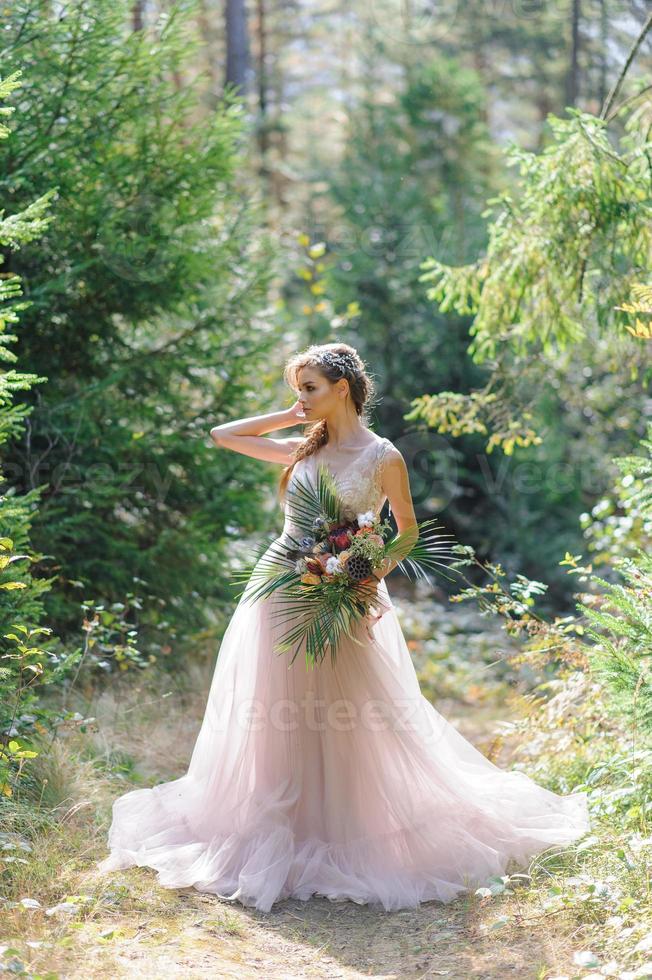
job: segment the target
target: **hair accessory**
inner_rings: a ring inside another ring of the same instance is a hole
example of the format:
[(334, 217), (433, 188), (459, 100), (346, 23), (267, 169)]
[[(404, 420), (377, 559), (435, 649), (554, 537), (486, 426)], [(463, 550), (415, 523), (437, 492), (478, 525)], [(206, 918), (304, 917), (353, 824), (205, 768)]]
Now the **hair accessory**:
[(325, 364), (329, 367), (338, 369), (344, 374), (348, 372), (354, 375), (358, 374), (360, 369), (352, 354), (345, 352), (335, 352), (328, 350), (317, 354), (319, 362)]

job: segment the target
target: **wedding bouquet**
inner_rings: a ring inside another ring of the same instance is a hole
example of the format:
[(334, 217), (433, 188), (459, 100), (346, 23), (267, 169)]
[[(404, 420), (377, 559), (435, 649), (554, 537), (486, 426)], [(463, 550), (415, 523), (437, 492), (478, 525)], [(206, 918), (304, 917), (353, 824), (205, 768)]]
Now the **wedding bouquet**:
[(358, 644), (354, 629), (379, 602), (374, 588), (379, 578), (373, 574), (394, 562), (404, 572), (411, 568), (417, 577), (429, 578), (425, 570), (442, 567), (455, 556), (446, 541), (452, 536), (434, 534), (439, 526), (431, 519), (396, 534), (388, 520), (380, 521), (372, 511), (359, 513), (355, 520), (345, 517), (345, 508), (331, 473), (321, 464), (318, 468), (317, 487), (306, 477), (305, 482), (297, 481), (288, 487), (293, 524), (304, 534), (299, 538), (286, 534), (265, 548), (249, 563), (232, 574), (232, 581), (247, 584), (238, 596), (257, 601), (279, 592), (278, 601), (271, 612), (289, 626), (275, 646), (275, 652), (284, 653), (294, 648), (291, 664), (305, 642), (306, 665), (321, 662), (329, 649), (334, 664), (340, 639), (345, 635)]

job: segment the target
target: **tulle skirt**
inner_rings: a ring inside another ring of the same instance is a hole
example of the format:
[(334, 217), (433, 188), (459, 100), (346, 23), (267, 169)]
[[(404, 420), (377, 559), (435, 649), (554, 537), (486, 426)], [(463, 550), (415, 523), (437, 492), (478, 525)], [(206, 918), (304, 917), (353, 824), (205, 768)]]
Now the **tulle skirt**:
[(290, 667), (290, 655), (274, 653), (273, 647), (282, 632), (275, 595), (261, 601), (240, 600), (223, 637), (202, 724), (184, 777), (127, 792), (114, 801), (108, 840), (110, 853), (97, 867), (104, 872), (136, 865), (156, 869), (158, 883), (167, 888), (191, 887), (267, 912), (275, 902), (290, 897), (305, 900), (315, 895), (396, 910), (434, 899), (444, 902), (487, 882), (489, 876), (521, 869), (531, 857), (553, 846), (570, 844), (590, 830), (586, 792), (558, 796), (521, 772), (499, 769), (456, 730), (424, 696), (384, 580), (377, 591), (388, 610), (368, 634), (362, 625), (356, 633), (361, 645), (345, 638), (334, 666), (328, 654), (318, 666), (308, 667), (301, 653)]

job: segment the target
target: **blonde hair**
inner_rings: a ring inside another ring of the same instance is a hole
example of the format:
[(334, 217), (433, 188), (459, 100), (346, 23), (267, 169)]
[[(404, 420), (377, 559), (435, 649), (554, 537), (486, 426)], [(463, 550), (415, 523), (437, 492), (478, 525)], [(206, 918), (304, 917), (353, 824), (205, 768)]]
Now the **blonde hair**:
[[(375, 392), (374, 382), (366, 370), (365, 364), (355, 349), (346, 343), (337, 342), (322, 344), (313, 344), (303, 351), (292, 356), (285, 366), (283, 377), (290, 387), (296, 390), (298, 386), (298, 374), (303, 367), (313, 367), (333, 383), (344, 377), (349, 383), (349, 390), (356, 412), (364, 422), (368, 423), (368, 409)], [(287, 486), (294, 467), (299, 460), (310, 456), (329, 441), (328, 425), (325, 419), (318, 419), (304, 430), (305, 439), (293, 453), (293, 462), (284, 468), (279, 483), (279, 497), (282, 502), (285, 498)]]

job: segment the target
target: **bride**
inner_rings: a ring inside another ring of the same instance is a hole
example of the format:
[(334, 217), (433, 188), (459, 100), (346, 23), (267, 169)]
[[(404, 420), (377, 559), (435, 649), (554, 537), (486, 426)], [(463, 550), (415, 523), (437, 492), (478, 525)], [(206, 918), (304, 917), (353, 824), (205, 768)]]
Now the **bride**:
[[(396, 910), (434, 899), (444, 902), (485, 883), (490, 876), (516, 870), (548, 847), (569, 844), (590, 830), (586, 792), (563, 796), (542, 787), (520, 771), (501, 770), (462, 736), (421, 693), (416, 673), (384, 579), (390, 566), (375, 585), (376, 611), (367, 616), (361, 644), (344, 636), (334, 664), (328, 656), (317, 666), (273, 652), (280, 628), (272, 613), (274, 595), (252, 601), (243, 594), (223, 636), (202, 722), (185, 776), (128, 792), (115, 800), (108, 840), (110, 854), (97, 866), (104, 872), (136, 865), (156, 869), (158, 883), (167, 888), (191, 887), (268, 912), (276, 901), (290, 897), (305, 900), (315, 895)], [(313, 345), (286, 363), (284, 377), (298, 397), (291, 409), (218, 425), (209, 432), (216, 446), (284, 466), (279, 491), (286, 518), (280, 540), (297, 531), (287, 499), (288, 483), (310, 476), (314, 484), (317, 464), (323, 463), (332, 474), (349, 514), (381, 509), (387, 499), (400, 532), (416, 525), (406, 465), (400, 450), (363, 424), (373, 384), (355, 348), (342, 343)], [(305, 423), (302, 437), (268, 438), (265, 433)]]

